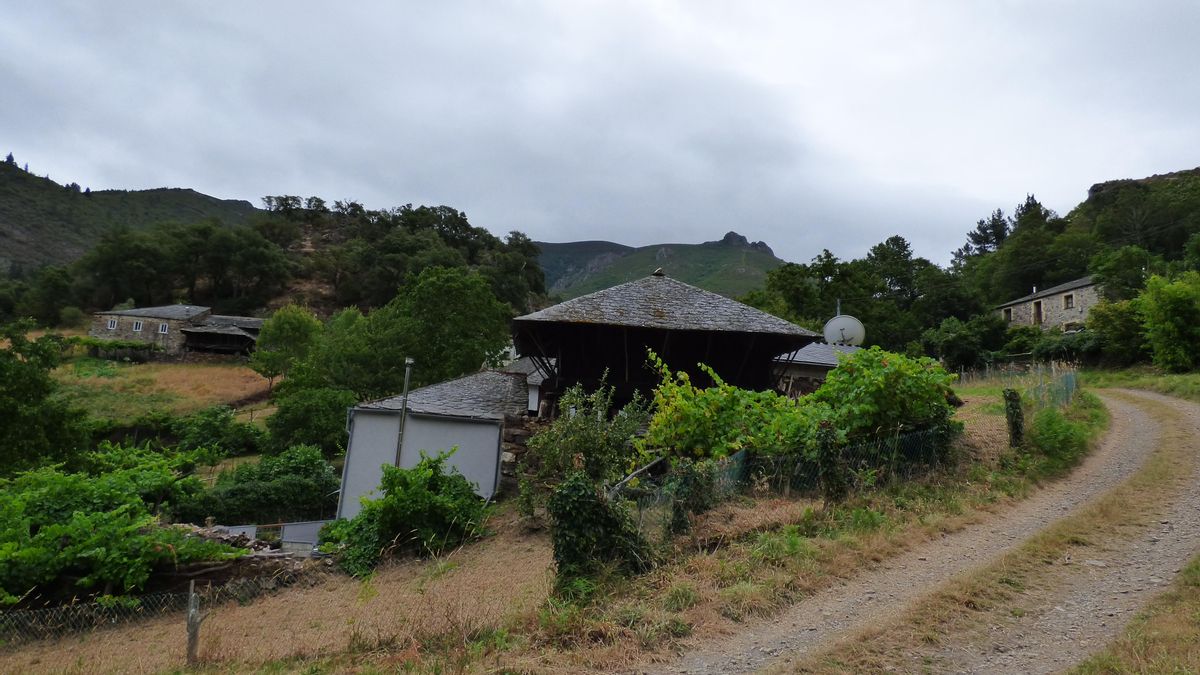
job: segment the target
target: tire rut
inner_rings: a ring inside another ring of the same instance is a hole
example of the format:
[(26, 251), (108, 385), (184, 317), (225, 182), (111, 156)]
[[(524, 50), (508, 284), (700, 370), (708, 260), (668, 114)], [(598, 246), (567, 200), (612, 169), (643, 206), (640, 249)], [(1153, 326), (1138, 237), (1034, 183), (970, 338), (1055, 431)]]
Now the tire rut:
[(767, 619), (750, 622), (732, 636), (712, 641), (684, 654), (672, 663), (658, 664), (639, 672), (656, 673), (748, 673), (832, 646), (863, 628), (900, 616), (909, 604), (951, 578), (1012, 550), (1041, 529), (1062, 518), (1131, 476), (1155, 448), (1161, 432), (1147, 413), (1135, 405), (1110, 397), (1103, 397), (1113, 421), (1102, 443), (1067, 477), (1049, 485), (1009, 509), (971, 527), (918, 546), (840, 584), (824, 590)]
[[(991, 626), (986, 637), (946, 646), (929, 655), (944, 672), (965, 673), (1009, 672), (1036, 673), (1055, 673), (1075, 665), (1119, 636), (1132, 617), (1165, 589), (1200, 548), (1200, 481), (1196, 480), (1200, 467), (1192, 467), (1190, 474), (1178, 475), (1167, 489), (1169, 496), (1160, 506), (1157, 519), (1140, 528), (1136, 536), (1086, 551), (1086, 559), (1062, 561), (1052, 578), (1026, 594), (1024, 601), (1032, 606), (1020, 617), (1007, 617), (1003, 624)], [(1160, 395), (1139, 392), (1134, 395), (1169, 407), (1177, 416), (1170, 430), (1157, 429), (1159, 434), (1176, 432), (1165, 441), (1186, 443), (1194, 453), (1200, 436), (1200, 406)]]

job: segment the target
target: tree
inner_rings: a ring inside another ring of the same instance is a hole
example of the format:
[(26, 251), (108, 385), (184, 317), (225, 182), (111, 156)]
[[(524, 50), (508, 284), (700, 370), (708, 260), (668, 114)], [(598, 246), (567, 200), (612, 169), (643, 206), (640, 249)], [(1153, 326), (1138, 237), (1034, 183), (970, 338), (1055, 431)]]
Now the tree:
[(1097, 336), (1103, 361), (1110, 366), (1125, 366), (1140, 362), (1148, 358), (1143, 328), (1136, 302), (1130, 299), (1114, 302), (1101, 302), (1090, 310), (1085, 326)]
[(5, 158), (5, 163), (11, 165), (15, 166), (16, 164), (15, 158), (10, 151)]
[(1167, 371), (1180, 372), (1195, 369), (1200, 363), (1200, 272), (1186, 272), (1174, 281), (1155, 275), (1148, 280), (1146, 288), (1136, 301), (1142, 321), (1147, 342), (1150, 348), (1154, 365)]
[(289, 304), (279, 309), (264, 322), (260, 331), (255, 352), (250, 357), (250, 367), (271, 381), (276, 377), (287, 374), (293, 364), (304, 360), (322, 331), (322, 324), (310, 310), (294, 304)]
[(0, 329), (0, 344), (7, 344), (0, 352), (0, 475), (10, 474), (46, 464), (70, 460), (85, 447), (88, 439), (82, 412), (70, 409), (61, 401), (53, 397), (57, 385), (49, 374), (59, 363), (62, 346), (60, 338), (47, 335), (30, 342), (25, 335), (31, 326), (28, 321), (14, 323)]
[(267, 426), (270, 433), (270, 446), (276, 452), (281, 452), (292, 446), (309, 445), (319, 447), (326, 456), (333, 457), (343, 452), (348, 441), (346, 430), (346, 410), (357, 402), (357, 397), (347, 390), (332, 388), (291, 389), (276, 399), (277, 411), (267, 419)]
[(1153, 274), (1161, 274), (1165, 272), (1166, 265), (1162, 258), (1138, 246), (1131, 245), (1098, 254), (1092, 258), (1090, 267), (1094, 281), (1100, 285), (1104, 297), (1112, 302), (1134, 299), (1145, 286), (1146, 279)]
[(1007, 238), (1010, 231), (1010, 223), (1001, 209), (996, 209), (988, 218), (979, 220), (975, 229), (967, 234), (970, 254), (984, 254), (998, 250)]

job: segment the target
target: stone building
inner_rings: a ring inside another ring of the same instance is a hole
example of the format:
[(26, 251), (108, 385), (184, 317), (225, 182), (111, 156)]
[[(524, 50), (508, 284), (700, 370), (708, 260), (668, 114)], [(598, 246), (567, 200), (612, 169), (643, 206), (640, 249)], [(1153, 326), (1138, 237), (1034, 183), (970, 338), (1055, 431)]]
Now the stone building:
[(165, 306), (106, 311), (94, 313), (89, 336), (102, 339), (143, 342), (158, 345), (165, 354), (175, 355), (191, 350), (242, 353), (250, 351), (256, 342), (263, 320), (259, 318), (213, 315), (209, 307), (177, 304)]
[(1045, 330), (1055, 327), (1068, 331), (1082, 329), (1089, 312), (1101, 299), (1098, 286), (1090, 277), (1084, 277), (1040, 291), (1035, 287), (1031, 294), (998, 306), (996, 310), (1009, 325), (1035, 325)]
[(774, 370), (777, 384), (776, 390), (791, 397), (801, 396), (815, 391), (824, 381), (828, 372), (838, 366), (838, 354), (849, 354), (858, 351), (859, 346), (814, 342), (800, 349), (775, 358)]

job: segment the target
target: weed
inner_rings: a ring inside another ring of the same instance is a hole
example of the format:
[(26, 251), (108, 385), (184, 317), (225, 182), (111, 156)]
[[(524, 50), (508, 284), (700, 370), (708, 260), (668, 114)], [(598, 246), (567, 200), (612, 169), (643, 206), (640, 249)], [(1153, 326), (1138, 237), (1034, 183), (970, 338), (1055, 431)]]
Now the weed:
[(720, 609), (722, 615), (735, 621), (739, 621), (758, 612), (770, 611), (770, 595), (765, 587), (750, 581), (741, 581), (721, 591), (720, 596), (722, 603)]
[(673, 585), (669, 588), (664, 598), (664, 607), (669, 611), (674, 612), (678, 612), (696, 605), (700, 599), (699, 593), (694, 584), (687, 582), (682, 582)]

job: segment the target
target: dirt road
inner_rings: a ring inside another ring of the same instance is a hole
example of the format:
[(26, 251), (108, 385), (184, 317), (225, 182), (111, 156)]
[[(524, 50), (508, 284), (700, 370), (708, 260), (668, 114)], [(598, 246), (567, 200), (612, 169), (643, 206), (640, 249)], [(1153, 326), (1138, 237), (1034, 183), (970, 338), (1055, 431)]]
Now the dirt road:
[[(657, 671), (668, 673), (745, 673), (767, 668), (789, 670), (788, 664), (847, 640), (866, 627), (890, 622), (954, 577), (989, 564), (1017, 547), (1042, 529), (1068, 516), (1129, 478), (1163, 440), (1196, 445), (1200, 436), (1200, 406), (1143, 391), (1103, 397), (1112, 415), (1112, 427), (1100, 447), (1071, 474), (988, 521), (920, 546), (844, 584), (814, 595), (773, 618), (751, 624), (732, 638), (708, 644)], [(927, 668), (944, 672), (1056, 672), (1103, 646), (1200, 548), (1200, 480), (1176, 480), (1178, 490), (1164, 488), (1163, 515), (1132, 538), (1088, 554), (1098, 556), (1064, 566), (1053, 582), (1027, 592), (1030, 611), (999, 626), (987, 638), (921, 648)], [(1156, 418), (1171, 419), (1163, 425)]]

